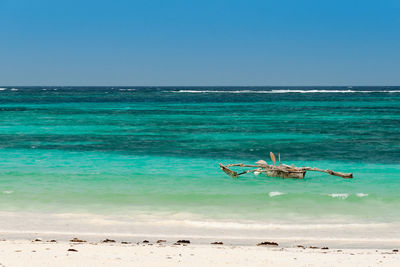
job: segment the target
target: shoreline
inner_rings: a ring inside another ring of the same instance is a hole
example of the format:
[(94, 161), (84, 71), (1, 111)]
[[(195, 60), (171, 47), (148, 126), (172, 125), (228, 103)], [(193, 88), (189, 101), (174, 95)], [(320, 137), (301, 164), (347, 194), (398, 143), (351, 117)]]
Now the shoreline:
[(18, 266), (22, 265), (41, 266), (173, 266), (181, 265), (186, 266), (264, 266), (268, 265), (279, 266), (287, 266), (291, 264), (302, 266), (332, 266), (332, 264), (342, 264), (346, 266), (372, 266), (376, 265), (391, 266), (398, 266), (400, 262), (400, 254), (395, 250), (356, 249), (306, 248), (287, 248), (278, 246), (247, 246), (199, 244), (177, 244), (170, 242), (147, 242), (131, 243), (127, 241), (92, 242), (44, 241), (18, 240), (2, 240), (0, 244), (0, 266)]
[(222, 236), (201, 236), (177, 234), (170, 235), (166, 234), (142, 234), (100, 233), (60, 232), (38, 231), (6, 231), (0, 230), (0, 240), (12, 241), (25, 240), (29, 241), (38, 239), (41, 240), (57, 240), (61, 242), (66, 242), (74, 238), (79, 238), (91, 243), (101, 242), (101, 240), (109, 239), (121, 242), (138, 243), (147, 240), (154, 243), (158, 240), (168, 240), (174, 244), (174, 240), (189, 240), (193, 243), (199, 245), (207, 245), (216, 242), (222, 242), (229, 246), (242, 246), (251, 247), (263, 242), (270, 242), (277, 243), (279, 247), (290, 248), (302, 247), (309, 248), (319, 248), (328, 247), (334, 249), (358, 249), (387, 250), (400, 249), (400, 241), (397, 239), (390, 240), (352, 239), (339, 239), (335, 238), (329, 239), (320, 239), (313, 237), (304, 238), (290, 237), (276, 237), (242, 238)]
[(281, 247), (295, 247), (299, 245), (305, 246), (326, 247), (341, 249), (400, 249), (400, 223), (324, 223), (320, 222), (306, 223), (282, 223), (263, 221), (223, 221), (201, 220), (184, 216), (169, 217), (145, 216), (133, 216), (101, 215), (78, 213), (52, 213), (0, 212), (0, 239), (13, 240), (32, 240), (38, 238), (45, 240), (55, 239), (65, 242), (75, 237), (87, 240), (89, 242), (97, 242), (106, 238), (136, 243), (146, 239), (154, 242), (160, 239), (172, 240), (189, 239), (194, 243), (200, 245), (206, 245), (212, 242), (221, 241), (228, 245), (241, 246), (253, 246), (261, 242), (276, 242)]

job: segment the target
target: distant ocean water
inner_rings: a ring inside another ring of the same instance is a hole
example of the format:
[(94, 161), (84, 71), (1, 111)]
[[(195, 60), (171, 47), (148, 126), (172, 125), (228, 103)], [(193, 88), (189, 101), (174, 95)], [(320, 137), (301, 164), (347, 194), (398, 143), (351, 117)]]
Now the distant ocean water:
[[(0, 86), (0, 211), (80, 212), (102, 214), (184, 214), (189, 217), (219, 220), (251, 220), (263, 222), (399, 222), (400, 216), (400, 87), (110, 87), (38, 87)], [(225, 175), (218, 167), (218, 163), (253, 163), (261, 158), (270, 162), (269, 151), (280, 152), (283, 163), (316, 167), (354, 173), (354, 179), (344, 179), (320, 173), (308, 172), (304, 180), (279, 179), (262, 176), (245, 175), (236, 180)]]

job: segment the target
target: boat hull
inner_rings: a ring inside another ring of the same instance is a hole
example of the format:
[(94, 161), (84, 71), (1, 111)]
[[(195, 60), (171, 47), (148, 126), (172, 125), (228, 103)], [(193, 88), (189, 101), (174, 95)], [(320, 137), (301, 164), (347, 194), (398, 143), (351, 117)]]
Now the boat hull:
[(299, 179), (303, 179), (305, 176), (306, 171), (291, 171), (287, 172), (278, 170), (266, 170), (261, 172), (270, 177), (290, 178)]

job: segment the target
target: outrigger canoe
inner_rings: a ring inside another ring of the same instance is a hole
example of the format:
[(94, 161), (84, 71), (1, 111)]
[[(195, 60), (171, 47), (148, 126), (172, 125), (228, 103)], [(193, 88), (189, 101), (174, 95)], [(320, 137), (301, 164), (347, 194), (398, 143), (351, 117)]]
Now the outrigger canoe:
[[(279, 165), (276, 165), (275, 155), (271, 151), (270, 153), (271, 158), (273, 165), (268, 164), (266, 161), (262, 160), (257, 161), (255, 165), (249, 165), (240, 163), (238, 164), (232, 164), (224, 165), (220, 163), (219, 165), (222, 171), (234, 178), (238, 178), (238, 176), (249, 173), (253, 173), (257, 175), (262, 173), (270, 177), (291, 178), (299, 179), (303, 179), (307, 171), (314, 171), (323, 172), (331, 175), (338, 176), (344, 178), (353, 178), (353, 173), (344, 173), (333, 171), (328, 169), (324, 170), (318, 168), (306, 167), (296, 167), (292, 165), (281, 164), (280, 159), (280, 155), (278, 152), (279, 160)], [(234, 171), (229, 168), (231, 167), (238, 167), (255, 168), (257, 169), (246, 170), (239, 173)]]

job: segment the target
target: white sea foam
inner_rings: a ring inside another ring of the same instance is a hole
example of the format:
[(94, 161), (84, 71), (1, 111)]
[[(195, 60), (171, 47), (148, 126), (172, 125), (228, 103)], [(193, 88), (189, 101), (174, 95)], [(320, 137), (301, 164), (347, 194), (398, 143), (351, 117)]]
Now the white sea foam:
[(356, 196), (359, 197), (366, 197), (369, 195), (365, 193), (357, 193)]
[(9, 90), (13, 91), (18, 91), (20, 89), (15, 88), (13, 88)]
[(328, 195), (331, 196), (333, 198), (345, 199), (350, 195), (347, 193), (333, 193)]
[(125, 89), (127, 88), (122, 88), (118, 90), (123, 91), (136, 91), (136, 89), (130, 89), (132, 88)]
[(10, 194), (14, 192), (15, 191), (9, 190), (5, 190), (7, 191), (3, 191), (3, 194)]
[(273, 197), (285, 194), (286, 193), (275, 191), (277, 192), (270, 192), (269, 195), (271, 197)]
[(7, 89), (8, 88), (0, 88), (0, 91), (3, 91)]
[(265, 94), (300, 93), (400, 93), (400, 90), (305, 90), (285, 89), (280, 90), (184, 90), (166, 91), (163, 92), (186, 93), (223, 93), (238, 94), (242, 93), (255, 94)]

